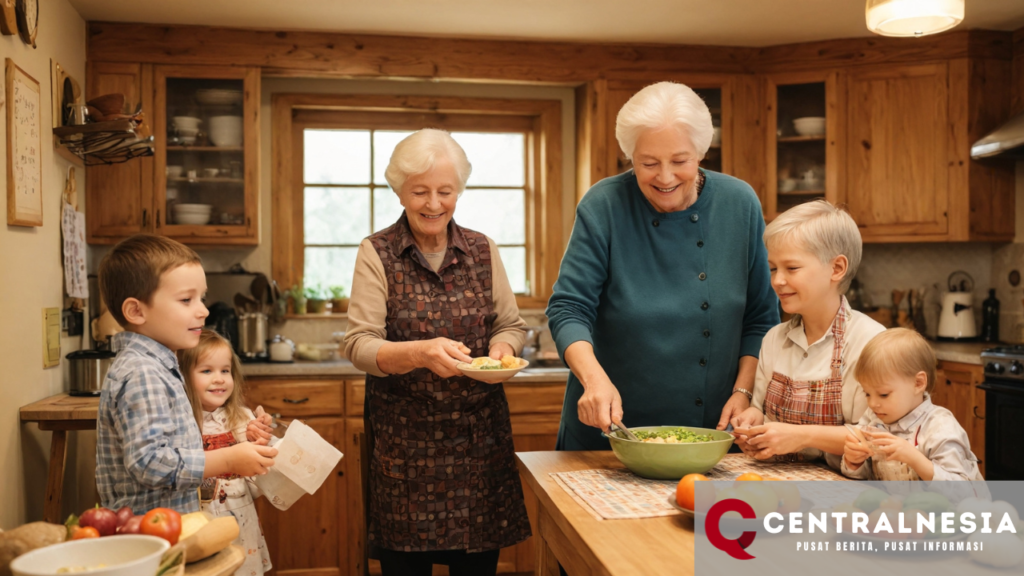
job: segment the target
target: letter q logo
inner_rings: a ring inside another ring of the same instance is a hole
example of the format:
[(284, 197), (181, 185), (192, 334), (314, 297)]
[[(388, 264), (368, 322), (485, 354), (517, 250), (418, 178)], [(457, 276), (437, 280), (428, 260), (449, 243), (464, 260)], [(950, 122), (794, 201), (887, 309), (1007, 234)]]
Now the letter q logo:
[(756, 531), (744, 531), (738, 539), (728, 539), (722, 535), (719, 524), (723, 515), (727, 512), (736, 512), (746, 519), (755, 519), (756, 515), (752, 507), (746, 502), (734, 498), (720, 501), (711, 506), (705, 520), (705, 529), (706, 535), (711, 544), (736, 559), (743, 560), (748, 560), (756, 558), (744, 550), (752, 544), (756, 535)]

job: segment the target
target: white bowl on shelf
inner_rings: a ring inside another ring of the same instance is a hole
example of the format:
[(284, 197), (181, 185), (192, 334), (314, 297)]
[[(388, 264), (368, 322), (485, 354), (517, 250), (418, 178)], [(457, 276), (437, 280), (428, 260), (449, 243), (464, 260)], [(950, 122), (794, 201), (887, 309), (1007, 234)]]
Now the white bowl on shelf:
[(788, 193), (794, 191), (797, 187), (797, 180), (794, 178), (783, 178), (779, 180), (778, 187), (778, 191), (781, 193)]
[(182, 204), (176, 204), (173, 208), (174, 212), (193, 213), (204, 213), (208, 214), (212, 212), (213, 205), (203, 204), (181, 203)]
[(804, 179), (800, 179), (797, 183), (797, 189), (804, 191), (817, 190), (821, 190), (825, 187), (823, 181), (819, 179), (811, 180)]
[(188, 225), (205, 225), (209, 223), (211, 216), (208, 214), (175, 213), (175, 221), (177, 224)]
[(826, 117), (801, 117), (793, 120), (794, 128), (797, 133), (802, 136), (820, 136), (825, 134), (826, 130)]
[(186, 129), (197, 130), (202, 121), (200, 118), (188, 116), (177, 116), (173, 117), (173, 126), (180, 131)]
[(241, 104), (243, 99), (243, 95), (241, 90), (220, 89), (199, 89), (195, 95), (196, 101), (201, 104), (207, 106), (228, 106)]
[(226, 115), (222, 116), (214, 116), (209, 118), (209, 136), (211, 141), (218, 147), (236, 147), (242, 145), (243, 129), (243, 120), (241, 116), (231, 115)]
[(179, 178), (183, 176), (184, 170), (183, 166), (179, 165), (167, 165), (166, 168), (166, 174), (168, 178)]
[(150, 575), (157, 573), (162, 555), (171, 546), (166, 540), (152, 536), (132, 534), (70, 541), (34, 550), (18, 557), (11, 562), (10, 568), (15, 576), (49, 576), (57, 573), (62, 568), (103, 566), (86, 571), (91, 576), (127, 576)]

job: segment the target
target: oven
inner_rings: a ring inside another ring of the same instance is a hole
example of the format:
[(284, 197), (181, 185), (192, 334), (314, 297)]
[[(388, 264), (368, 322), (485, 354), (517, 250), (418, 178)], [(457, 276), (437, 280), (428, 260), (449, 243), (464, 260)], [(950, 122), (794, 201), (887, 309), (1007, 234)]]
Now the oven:
[(985, 454), (981, 457), (985, 460), (986, 480), (1024, 480), (1024, 445), (1021, 441), (1021, 426), (1024, 421), (1024, 347), (1008, 347), (982, 351), (985, 380), (979, 387), (985, 391)]

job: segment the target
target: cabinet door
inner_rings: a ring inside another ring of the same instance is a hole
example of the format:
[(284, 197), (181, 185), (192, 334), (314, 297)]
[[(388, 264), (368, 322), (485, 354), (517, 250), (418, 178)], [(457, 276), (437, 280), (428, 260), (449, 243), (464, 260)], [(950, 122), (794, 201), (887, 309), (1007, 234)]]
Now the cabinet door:
[(303, 421), (346, 455), (316, 493), (301, 498), (286, 512), (275, 508), (263, 497), (257, 501), (258, 512), (274, 569), (272, 573), (281, 576), (339, 576), (348, 574), (348, 547), (346, 485), (346, 465), (349, 455), (344, 440), (344, 420), (340, 418), (310, 418)]
[[(119, 164), (86, 167), (86, 201), (87, 241), (91, 244), (112, 244), (134, 234), (153, 231), (152, 193), (153, 189), (153, 157), (146, 157)], [(153, 105), (152, 92), (152, 66), (129, 63), (88, 62), (86, 100), (105, 94), (120, 93), (125, 95), (126, 106), (133, 111), (140, 102), (147, 118), (152, 118)], [(150, 129), (144, 125), (142, 130)]]
[(154, 70), (155, 105), (154, 134), (156, 141), (154, 206), (156, 232), (188, 244), (237, 245), (254, 245), (258, 243), (259, 112), (260, 82), (259, 68), (190, 66), (157, 66)]
[(847, 78), (846, 165), (846, 201), (850, 213), (861, 228), (864, 238), (879, 241), (912, 236), (933, 235), (940, 239), (949, 232), (947, 211), (949, 207), (948, 108), (947, 67), (945, 63), (863, 68), (850, 71)]

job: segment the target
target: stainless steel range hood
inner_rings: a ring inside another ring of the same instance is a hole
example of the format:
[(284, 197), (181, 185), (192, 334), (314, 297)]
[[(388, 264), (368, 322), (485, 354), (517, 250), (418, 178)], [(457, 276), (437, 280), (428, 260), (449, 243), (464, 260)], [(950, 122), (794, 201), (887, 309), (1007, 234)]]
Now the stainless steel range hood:
[(975, 159), (997, 156), (1008, 158), (1024, 159), (1024, 112), (1012, 118), (995, 130), (973, 144), (971, 148), (971, 157)]

